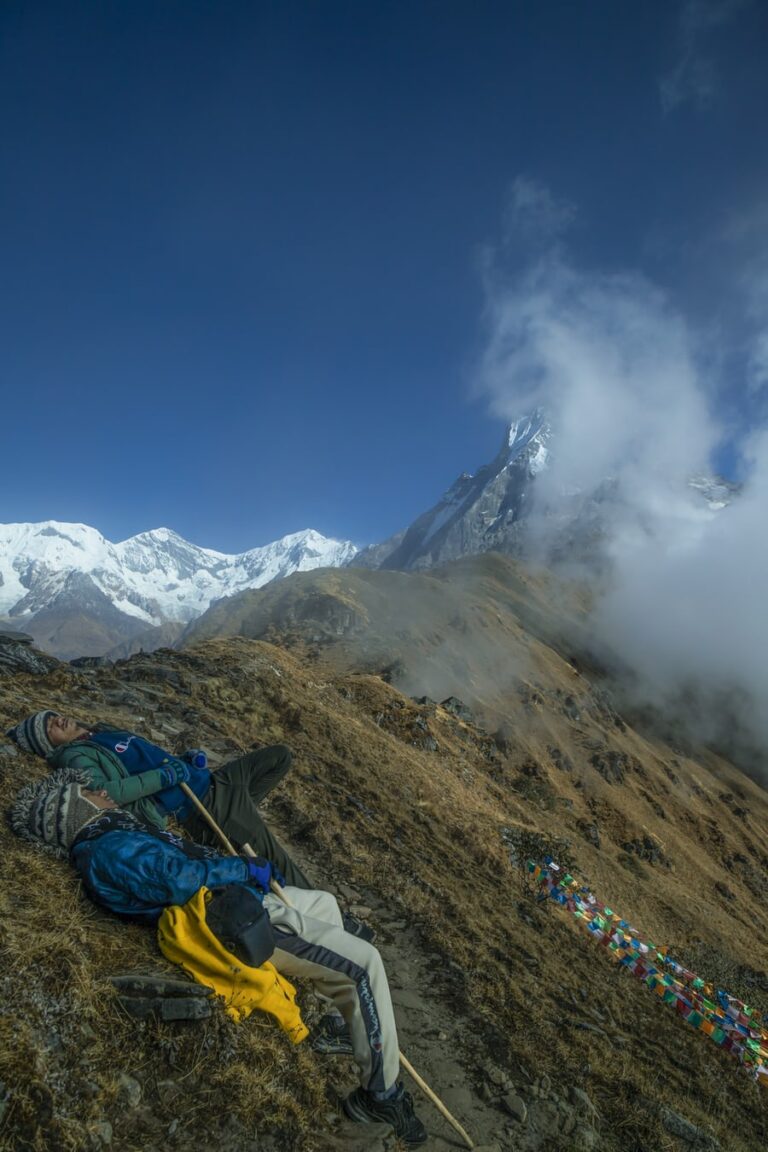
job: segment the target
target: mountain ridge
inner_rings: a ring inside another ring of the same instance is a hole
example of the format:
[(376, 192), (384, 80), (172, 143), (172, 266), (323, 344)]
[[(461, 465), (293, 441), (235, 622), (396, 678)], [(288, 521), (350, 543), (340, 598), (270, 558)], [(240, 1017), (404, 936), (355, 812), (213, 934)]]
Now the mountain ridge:
[[(310, 529), (288, 535), (268, 545), (232, 555), (193, 545), (167, 527), (152, 529), (115, 544), (87, 525), (48, 521), (32, 524), (0, 525), (0, 622), (28, 631), (48, 650), (59, 656), (106, 655), (124, 657), (141, 648), (148, 650), (176, 637), (215, 604), (303, 570), (344, 567), (424, 572), (468, 556), (497, 552), (546, 566), (574, 561), (590, 575), (609, 567), (609, 541), (618, 528), (643, 529), (643, 492), (635, 505), (616, 477), (606, 477), (592, 490), (554, 489), (551, 469), (557, 460), (557, 435), (544, 410), (537, 409), (507, 425), (497, 455), (474, 473), (462, 472), (437, 502), (391, 538), (358, 551), (351, 542), (329, 539)], [(720, 514), (739, 492), (739, 487), (715, 476), (690, 476), (686, 493), (671, 490), (661, 496), (692, 521)]]
[[(536, 408), (529, 414), (507, 424), (497, 455), (474, 473), (462, 472), (438, 501), (402, 530), (382, 542), (362, 549), (347, 562), (350, 567), (389, 568), (404, 570), (424, 570), (471, 555), (494, 551), (522, 558), (534, 554), (539, 564), (576, 559), (595, 570), (605, 562), (603, 545), (613, 529), (615, 518), (629, 515), (617, 477), (607, 476), (591, 491), (573, 487), (540, 493), (538, 479), (549, 470), (557, 455), (557, 431), (544, 411)], [(717, 476), (700, 475), (689, 477), (687, 497), (693, 518), (723, 510), (740, 491), (740, 486)], [(680, 495), (672, 490), (670, 499)]]
[[(267, 545), (238, 554), (227, 554), (193, 545), (168, 528), (153, 529), (115, 544), (88, 525), (48, 520), (40, 523), (0, 525), (0, 617), (8, 624), (28, 632), (58, 656), (99, 655), (142, 634), (151, 643), (152, 630), (174, 623), (187, 624), (215, 601), (248, 588), (254, 588), (294, 572), (327, 565), (335, 566), (349, 559), (357, 549), (351, 542), (332, 540), (311, 529), (288, 535)], [(83, 628), (75, 625), (77, 616), (83, 618)]]

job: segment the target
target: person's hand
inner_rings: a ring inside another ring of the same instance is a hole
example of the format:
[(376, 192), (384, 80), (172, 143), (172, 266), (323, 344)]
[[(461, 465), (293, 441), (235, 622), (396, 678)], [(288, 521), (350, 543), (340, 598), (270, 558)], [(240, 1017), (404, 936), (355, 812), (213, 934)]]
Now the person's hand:
[(180, 760), (174, 760), (169, 762), (160, 769), (163, 777), (163, 787), (165, 788), (188, 782), (190, 778), (190, 771), (189, 766)]
[(257, 885), (265, 892), (270, 892), (270, 883), (272, 879), (276, 874), (271, 862), (262, 857), (246, 857), (250, 880)]
[(175, 772), (175, 784), (188, 783), (191, 774), (189, 765), (180, 760), (176, 760), (173, 764), (173, 768)]

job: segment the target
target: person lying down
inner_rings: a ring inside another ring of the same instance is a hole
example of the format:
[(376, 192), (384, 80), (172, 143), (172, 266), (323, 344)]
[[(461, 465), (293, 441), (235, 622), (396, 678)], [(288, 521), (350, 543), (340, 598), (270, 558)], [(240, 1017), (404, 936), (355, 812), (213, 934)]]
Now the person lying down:
[[(224, 855), (213, 848), (186, 841), (168, 831), (146, 826), (114, 803), (105, 790), (90, 789), (67, 769), (23, 788), (10, 812), (15, 833), (72, 864), (91, 900), (118, 917), (157, 925), (161, 949), (203, 984), (208, 980), (219, 991), (232, 987), (232, 973), (242, 972), (257, 986), (271, 963), (277, 975), (269, 982), (263, 1006), (275, 1016), (295, 1042), (308, 1035), (293, 1001), (294, 989), (283, 978), (305, 977), (333, 1007), (334, 1013), (324, 1021), (318, 1050), (352, 1054), (359, 1070), (360, 1084), (343, 1102), (346, 1116), (361, 1123), (389, 1123), (406, 1146), (415, 1147), (427, 1141), (427, 1131), (414, 1111), (412, 1098), (399, 1081), (399, 1048), (390, 991), (381, 955), (371, 943), (345, 931), (337, 902), (330, 893), (290, 886), (285, 889), (291, 908), (269, 890), (272, 879), (283, 880), (267, 859)], [(224, 944), (212, 929), (223, 921)]]

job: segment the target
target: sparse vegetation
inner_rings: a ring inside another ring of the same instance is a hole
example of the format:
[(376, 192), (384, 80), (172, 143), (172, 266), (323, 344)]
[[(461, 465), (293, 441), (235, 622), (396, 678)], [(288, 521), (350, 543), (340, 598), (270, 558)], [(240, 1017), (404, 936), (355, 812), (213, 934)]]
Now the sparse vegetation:
[[(405, 1051), (413, 1043), (439, 1092), (446, 1059), (460, 1060), (468, 1086), (479, 1093), (489, 1055), (534, 1109), (530, 1085), (543, 1076), (565, 1098), (570, 1084), (584, 1090), (600, 1112), (599, 1147), (607, 1151), (675, 1148), (659, 1109), (670, 1108), (712, 1133), (727, 1152), (752, 1152), (766, 1141), (766, 1098), (727, 1055), (685, 1026), (596, 951), (552, 905), (547, 914), (521, 890), (519, 863), (525, 855), (552, 854), (655, 939), (674, 942), (703, 975), (735, 977), (734, 994), (759, 1002), (766, 911), (736, 866), (730, 872), (712, 854), (706, 819), (716, 818), (725, 853), (744, 853), (745, 822), (717, 797), (743, 787), (751, 851), (768, 858), (765, 793), (711, 753), (675, 766), (676, 783), (660, 767), (672, 760), (669, 749), (594, 719), (582, 722), (584, 736), (636, 759), (645, 772), (608, 783), (588, 760), (595, 749), (573, 742), (554, 690), (569, 685), (574, 671), (552, 652), (540, 652), (543, 701), (531, 726), (507, 729), (503, 753), (484, 730), (438, 707), (416, 704), (377, 676), (338, 670), (262, 642), (233, 638), (182, 652), (164, 651), (105, 668), (14, 677), (0, 682), (0, 722), (6, 726), (24, 712), (47, 705), (136, 727), (167, 745), (191, 731), (216, 760), (255, 743), (286, 739), (297, 754), (294, 771), (270, 802), (270, 815), (318, 881), (390, 916), (381, 943), (404, 990), (431, 997), (426, 1016), (400, 1009)], [(355, 1082), (350, 1067), (292, 1047), (266, 1018), (236, 1028), (219, 1013), (199, 1024), (138, 1023), (122, 1014), (106, 976), (122, 970), (167, 971), (150, 932), (106, 918), (83, 898), (68, 870), (2, 831), (6, 880), (0, 897), (3, 956), (0, 1076), (6, 1091), (0, 1145), (10, 1150), (97, 1149), (110, 1145), (124, 1152), (204, 1145), (231, 1152), (265, 1148), (314, 1151), (332, 1146), (334, 1096)], [(498, 1134), (512, 1150), (525, 1130), (496, 1103), (473, 1097), (474, 1139)], [(6, 747), (0, 749), (0, 797), (7, 808), (22, 773), (42, 774), (43, 766)], [(678, 863), (674, 871), (644, 864), (621, 843), (663, 832), (664, 850)], [(566, 750), (573, 770), (525, 773), (524, 764), (550, 765), (552, 747)], [(663, 825), (640, 795), (663, 779), (666, 788)], [(519, 792), (520, 776), (550, 789), (551, 807)], [(423, 717), (439, 749), (414, 745), (414, 724)], [(600, 822), (600, 848), (580, 835), (579, 820)], [(714, 883), (724, 877), (739, 899), (731, 907), (715, 894)], [(305, 988), (300, 995), (309, 1017), (318, 1010)], [(139, 1085), (139, 1103), (127, 1102), (131, 1083)], [(436, 1038), (449, 1019), (451, 1044)], [(691, 952), (705, 932), (709, 951)]]

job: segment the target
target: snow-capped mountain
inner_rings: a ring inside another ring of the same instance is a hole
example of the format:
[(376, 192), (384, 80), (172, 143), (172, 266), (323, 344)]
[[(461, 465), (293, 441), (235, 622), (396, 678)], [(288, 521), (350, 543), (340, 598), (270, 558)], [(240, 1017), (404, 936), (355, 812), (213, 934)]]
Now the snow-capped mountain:
[[(537, 528), (535, 544), (529, 533), (538, 476), (548, 468), (557, 450), (557, 436), (541, 409), (508, 425), (499, 451), (493, 461), (473, 474), (463, 473), (434, 506), (415, 520), (408, 528), (380, 544), (361, 550), (349, 563), (354, 566), (408, 570), (426, 569), (466, 556), (492, 551), (528, 557), (546, 541), (548, 559), (581, 559), (598, 565), (602, 562), (601, 542), (618, 521), (631, 515), (630, 507), (642, 507), (643, 501), (628, 500), (616, 478), (608, 477), (593, 491), (570, 490), (536, 500)], [(682, 495), (693, 519), (717, 513), (738, 494), (738, 486), (717, 477), (695, 476), (688, 482), (693, 501)]]
[(525, 518), (525, 505), (532, 479), (548, 465), (552, 430), (543, 412), (537, 411), (508, 425), (498, 454), (491, 463), (479, 469), (476, 474), (462, 473), (435, 506), (421, 516), (404, 532), (379, 545), (363, 550), (351, 560), (353, 566), (380, 567), (399, 569), (424, 569), (464, 556), (493, 550), (505, 552), (516, 552), (520, 527)]
[(202, 613), (215, 600), (296, 572), (325, 566), (336, 567), (348, 562), (357, 551), (353, 543), (329, 539), (312, 530), (291, 534), (268, 545), (235, 556), (195, 546), (167, 528), (159, 528), (114, 544), (88, 525), (51, 522), (0, 525), (0, 613), (12, 627), (29, 632), (47, 648), (69, 656), (77, 636), (69, 636), (62, 651), (55, 637), (66, 619), (70, 632), (73, 615), (102, 623), (103, 636), (89, 638), (85, 649), (74, 654), (94, 654), (94, 647), (106, 652), (111, 644), (173, 621), (183, 625)]

